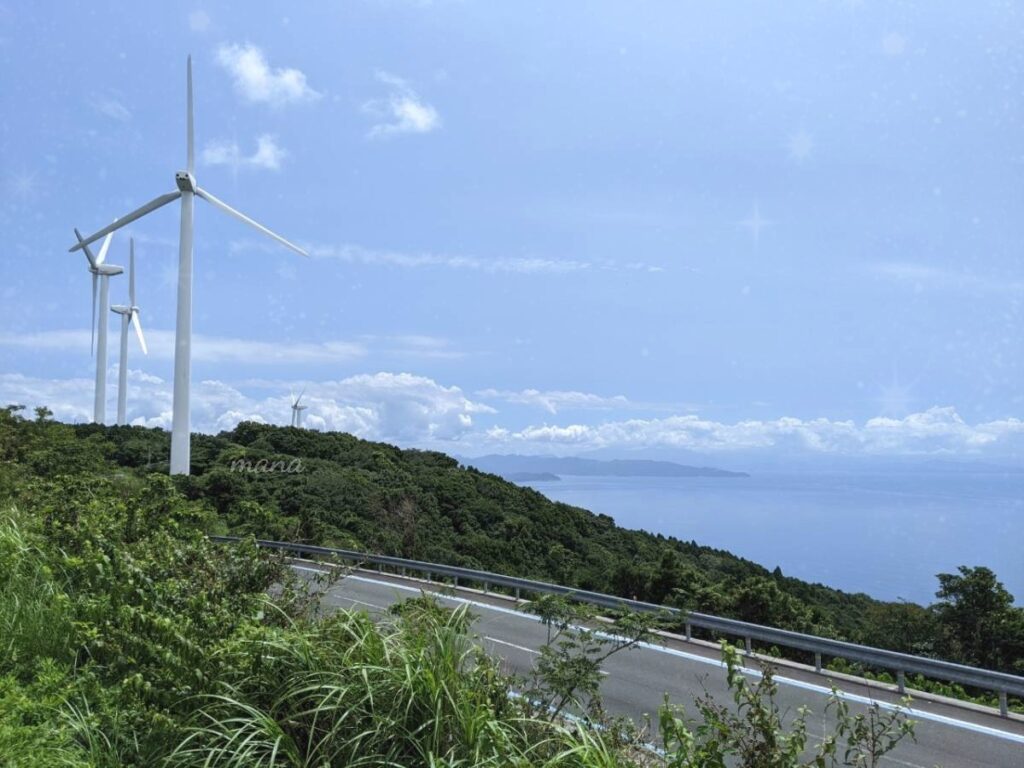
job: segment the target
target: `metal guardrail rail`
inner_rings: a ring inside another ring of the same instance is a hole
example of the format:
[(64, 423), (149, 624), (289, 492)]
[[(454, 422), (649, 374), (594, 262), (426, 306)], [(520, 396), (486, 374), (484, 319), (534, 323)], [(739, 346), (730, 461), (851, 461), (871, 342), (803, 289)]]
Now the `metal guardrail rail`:
[[(1024, 698), (1024, 677), (842, 641), (725, 618), (538, 581), (460, 567), (320, 546), (263, 540), (256, 540), (260, 547), (299, 554), (320, 556), (396, 569), (402, 576), (410, 572), (424, 574), (429, 581), (436, 576), (449, 577), (458, 588), (460, 579), (474, 583), (511, 589), (518, 600), (522, 592), (559, 595), (607, 609), (663, 613), (683, 621), (688, 641), (694, 627), (723, 635), (742, 638), (749, 654), (754, 642), (813, 653), (817, 672), (822, 672), (822, 657), (840, 658), (896, 673), (900, 692), (905, 691), (905, 674), (911, 673), (938, 680), (994, 692), (998, 695), (1000, 715), (1008, 717), (1008, 694)], [(210, 536), (211, 540), (222, 542), (238, 542), (238, 537)]]

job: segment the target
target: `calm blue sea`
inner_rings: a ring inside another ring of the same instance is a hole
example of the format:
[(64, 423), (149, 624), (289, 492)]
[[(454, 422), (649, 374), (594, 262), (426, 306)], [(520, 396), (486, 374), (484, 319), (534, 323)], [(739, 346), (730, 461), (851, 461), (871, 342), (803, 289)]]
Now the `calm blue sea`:
[(770, 568), (780, 566), (785, 574), (851, 591), (862, 591), (882, 599), (905, 599), (928, 604), (934, 599), (937, 573), (954, 571), (959, 564), (988, 566), (995, 571), (1020, 604), (1024, 604), (1024, 473), (930, 471), (877, 474), (810, 473), (792, 474), (765, 472), (744, 479), (695, 478), (617, 478), (565, 477), (560, 481), (527, 483), (551, 498), (612, 516), (623, 527), (643, 529), (731, 551)]

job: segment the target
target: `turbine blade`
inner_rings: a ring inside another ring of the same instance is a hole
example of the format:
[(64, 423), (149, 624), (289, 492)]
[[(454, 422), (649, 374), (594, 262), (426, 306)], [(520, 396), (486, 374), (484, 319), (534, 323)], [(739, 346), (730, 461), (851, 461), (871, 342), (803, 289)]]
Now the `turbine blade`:
[(130, 299), (129, 303), (133, 308), (136, 304), (135, 283), (135, 263), (134, 242), (134, 238), (130, 238), (130, 250), (129, 273), (129, 293)]
[(112, 237), (113, 232), (109, 232), (106, 236), (100, 249), (99, 253), (96, 257), (96, 264), (103, 264), (105, 261)]
[[(88, 245), (83, 245), (83, 248), (91, 267), (96, 267), (97, 265), (96, 257), (92, 252)], [(78, 242), (83, 244), (83, 239), (79, 230), (76, 228), (74, 229)]]
[(194, 135), (193, 112), (192, 60), (189, 54), (187, 61), (187, 170), (190, 174), (194, 172)]
[(91, 354), (95, 354), (95, 341), (96, 319), (97, 289), (97, 284), (98, 276), (94, 271), (92, 274), (92, 311), (91, 334)]
[(131, 317), (130, 321), (133, 326), (144, 354), (148, 355), (148, 348), (144, 338), (139, 314), (138, 310), (134, 309), (131, 312)]
[(224, 212), (255, 228), (284, 246), (304, 256), (308, 256), (307, 252), (238, 211), (228, 205), (203, 189), (197, 187), (196, 192), (197, 195)]
[(177, 190), (158, 197), (132, 212), (116, 220), (111, 224), (105, 227), (69, 249), (72, 252), (83, 248), (102, 237), (117, 230), (159, 208), (178, 199), (182, 193)]
[(305, 386), (304, 386), (298, 397), (295, 401), (296, 408), (299, 404), (305, 392), (306, 388)]

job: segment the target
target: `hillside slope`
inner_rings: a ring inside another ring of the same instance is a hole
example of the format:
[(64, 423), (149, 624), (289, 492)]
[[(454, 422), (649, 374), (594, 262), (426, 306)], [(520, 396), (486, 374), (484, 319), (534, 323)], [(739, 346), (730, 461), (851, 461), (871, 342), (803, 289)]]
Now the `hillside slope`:
[[(402, 449), (341, 434), (244, 423), (228, 433), (193, 437), (193, 476), (179, 481), (186, 496), (211, 503), (234, 531), (270, 538), (339, 546), (501, 572), (681, 606), (804, 631), (867, 639), (868, 614), (880, 602), (790, 578), (727, 552), (670, 537), (620, 528), (610, 517), (549, 500), (538, 492), (462, 465), (442, 453)], [(112, 458), (123, 466), (165, 469), (160, 457), (167, 456), (167, 435), (161, 431), (84, 425), (74, 428), (83, 437), (101, 434), (112, 446)]]
[[(960, 567), (958, 574), (939, 574), (939, 602), (927, 608), (910, 603), (888, 603), (787, 577), (727, 552), (670, 537), (618, 527), (610, 517), (552, 501), (534, 491), (464, 466), (440, 453), (401, 449), (347, 435), (243, 423), (230, 432), (193, 438), (193, 476), (173, 479), (181, 493), (217, 513), (224, 530), (266, 538), (339, 546), (484, 569), (617, 594), (740, 619), (1009, 671), (1024, 670), (1024, 609), (1013, 607), (1013, 598), (989, 569)], [(72, 426), (52, 422), (45, 411), (35, 420), (25, 419), (12, 407), (0, 409), (0, 500), (23, 482), (25, 471), (38, 476), (83, 475), (86, 483), (115, 474), (166, 474), (170, 438), (164, 431), (134, 427)]]

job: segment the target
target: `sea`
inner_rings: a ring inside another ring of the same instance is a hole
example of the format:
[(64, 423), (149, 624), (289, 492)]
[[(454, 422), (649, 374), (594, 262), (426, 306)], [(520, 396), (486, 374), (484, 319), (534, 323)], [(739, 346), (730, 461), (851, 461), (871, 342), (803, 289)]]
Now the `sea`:
[(887, 600), (906, 600), (924, 604), (934, 602), (940, 572), (955, 572), (959, 565), (988, 566), (1014, 595), (1018, 605), (1024, 605), (1024, 472), (963, 471), (937, 472), (920, 472), (759, 472), (745, 478), (589, 477), (564, 476), (558, 481), (524, 482), (550, 498), (611, 516), (619, 526), (663, 534), (729, 551), (772, 569), (778, 565), (786, 575)]

